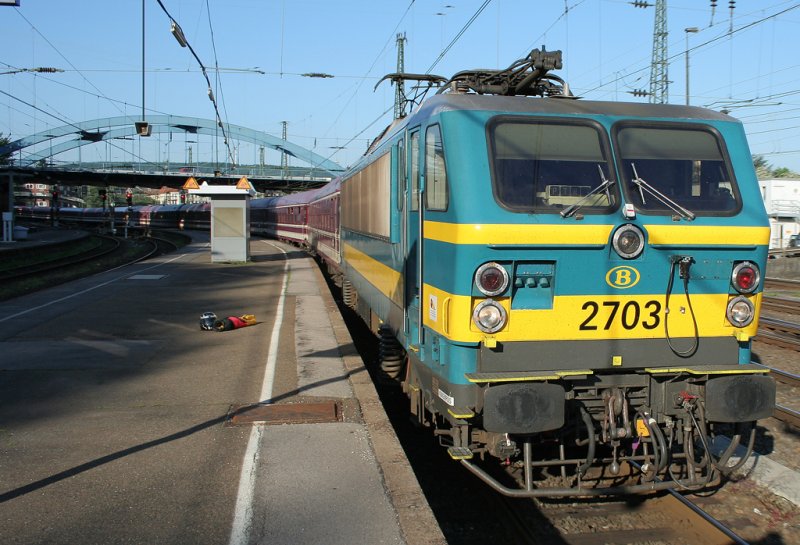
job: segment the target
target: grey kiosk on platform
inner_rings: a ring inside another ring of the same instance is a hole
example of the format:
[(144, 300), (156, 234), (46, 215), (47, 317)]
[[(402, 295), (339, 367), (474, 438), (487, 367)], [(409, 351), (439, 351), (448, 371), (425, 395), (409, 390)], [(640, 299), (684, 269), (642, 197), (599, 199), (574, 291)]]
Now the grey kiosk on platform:
[(210, 222), (211, 262), (245, 262), (250, 260), (249, 244), (250, 240), (250, 198), (256, 194), (246, 177), (242, 177), (235, 186), (209, 185), (206, 181), (198, 186), (196, 181), (191, 177), (183, 186), (190, 194), (208, 196), (211, 200), (211, 218)]

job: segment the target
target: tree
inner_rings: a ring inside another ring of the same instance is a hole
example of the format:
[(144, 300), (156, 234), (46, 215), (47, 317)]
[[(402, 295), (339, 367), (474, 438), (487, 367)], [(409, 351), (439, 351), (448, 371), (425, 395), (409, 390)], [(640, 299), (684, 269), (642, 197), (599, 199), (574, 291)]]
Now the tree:
[(103, 206), (102, 200), (99, 194), (98, 188), (94, 186), (88, 186), (86, 192), (84, 199), (86, 207), (94, 207), (98, 208)]
[[(11, 151), (0, 154), (0, 165), (8, 165), (12, 163), (12, 153)], [(0, 147), (7, 146), (10, 142), (10, 138), (0, 133)]]
[(778, 178), (796, 178), (800, 177), (798, 174), (785, 167), (783, 167), (774, 169), (772, 173), (773, 177)]
[(752, 158), (753, 164), (756, 170), (757, 176), (759, 179), (782, 178), (800, 178), (800, 174), (797, 173), (785, 167), (773, 168), (762, 155), (753, 155)]
[(761, 155), (753, 155), (752, 159), (757, 175), (758, 179), (766, 179), (771, 177), (771, 167), (765, 158)]

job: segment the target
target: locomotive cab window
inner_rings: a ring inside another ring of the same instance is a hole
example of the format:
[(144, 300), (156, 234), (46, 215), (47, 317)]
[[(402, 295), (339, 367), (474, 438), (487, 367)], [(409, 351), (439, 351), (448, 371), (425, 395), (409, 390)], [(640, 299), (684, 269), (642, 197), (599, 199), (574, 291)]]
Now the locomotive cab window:
[(582, 213), (612, 210), (618, 202), (615, 184), (605, 183), (611, 178), (606, 141), (603, 133), (594, 125), (562, 121), (547, 121), (512, 118), (495, 119), (489, 129), (489, 139), (495, 197), (500, 204), (513, 211), (555, 213), (577, 204)]
[(411, 211), (417, 211), (419, 202), (419, 130), (415, 130), (411, 135), (410, 140), (410, 150), (411, 156), (410, 160), (411, 164), (410, 177), (410, 189)]
[(397, 209), (402, 212), (404, 202), (406, 187), (406, 163), (404, 139), (402, 137), (397, 143), (397, 167), (396, 171), (397, 177)]
[(445, 165), (445, 160), (440, 129), (437, 124), (426, 129), (425, 148), (425, 204), (427, 210), (446, 210), (448, 196), (447, 191), (447, 175)]
[(720, 135), (715, 131), (693, 126), (632, 126), (627, 124), (616, 130), (615, 142), (627, 200), (643, 213), (684, 215), (681, 208), (696, 215), (734, 215), (741, 207), (741, 198), (728, 161)]

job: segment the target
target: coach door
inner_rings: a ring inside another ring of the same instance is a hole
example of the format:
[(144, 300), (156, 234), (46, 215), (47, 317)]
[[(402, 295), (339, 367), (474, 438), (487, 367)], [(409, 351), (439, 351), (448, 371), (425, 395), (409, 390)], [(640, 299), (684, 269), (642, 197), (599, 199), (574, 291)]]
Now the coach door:
[(404, 251), (405, 255), (404, 264), (404, 302), (406, 318), (405, 323), (405, 331), (409, 344), (419, 347), (421, 343), (421, 312), (420, 308), (421, 292), (421, 272), (422, 240), (421, 236), (422, 225), (420, 169), (420, 131), (418, 127), (409, 133), (407, 155), (407, 175), (405, 211), (403, 215)]

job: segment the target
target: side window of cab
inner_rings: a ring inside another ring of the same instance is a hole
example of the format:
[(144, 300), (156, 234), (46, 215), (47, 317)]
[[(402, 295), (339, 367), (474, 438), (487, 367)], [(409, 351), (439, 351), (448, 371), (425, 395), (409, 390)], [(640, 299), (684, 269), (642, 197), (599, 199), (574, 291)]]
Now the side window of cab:
[(427, 128), (425, 138), (425, 182), (426, 210), (443, 211), (447, 209), (448, 201), (448, 190), (446, 166), (440, 128), (437, 124)]

